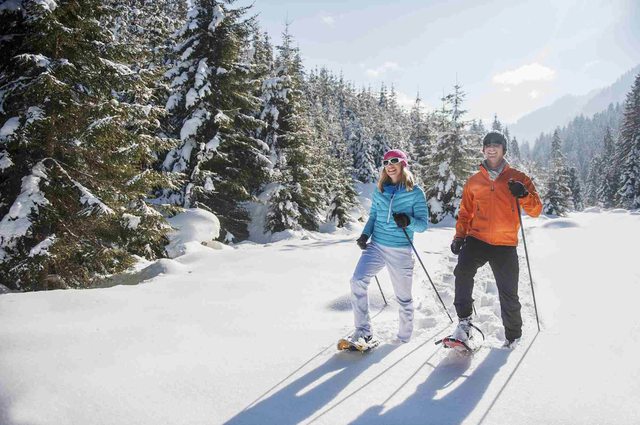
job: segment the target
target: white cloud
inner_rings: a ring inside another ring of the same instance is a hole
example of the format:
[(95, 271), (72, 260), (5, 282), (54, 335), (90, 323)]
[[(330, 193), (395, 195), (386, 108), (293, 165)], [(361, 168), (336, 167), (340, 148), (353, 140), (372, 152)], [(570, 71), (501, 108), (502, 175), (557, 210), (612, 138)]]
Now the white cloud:
[(536, 99), (540, 94), (541, 93), (536, 90), (531, 90), (533, 91), (529, 92), (529, 97), (532, 99)]
[(370, 77), (375, 78), (380, 76), (384, 74), (390, 70), (396, 70), (401, 69), (397, 63), (389, 61), (387, 61), (379, 67), (375, 68), (370, 68), (366, 70), (366, 75)]
[(327, 15), (321, 17), (322, 22), (330, 26), (332, 26), (335, 22), (336, 21), (334, 17)]
[(509, 70), (495, 75), (494, 76), (492, 81), (497, 84), (500, 84), (516, 86), (525, 82), (538, 81), (546, 81), (554, 79), (556, 72), (552, 69), (536, 62), (531, 64), (525, 65), (513, 70)]

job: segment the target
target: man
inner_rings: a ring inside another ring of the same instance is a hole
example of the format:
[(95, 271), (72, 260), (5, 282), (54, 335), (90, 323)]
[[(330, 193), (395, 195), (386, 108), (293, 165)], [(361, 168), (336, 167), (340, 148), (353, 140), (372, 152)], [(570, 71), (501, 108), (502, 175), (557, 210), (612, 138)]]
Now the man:
[(455, 255), (459, 254), (458, 263), (454, 271), (455, 279), (455, 296), (454, 303), (459, 320), (459, 324), (451, 337), (466, 342), (469, 338), (473, 300), (472, 295), (475, 274), (480, 267), (489, 262), (495, 278), (498, 290), (502, 317), (506, 340), (504, 346), (510, 348), (515, 347), (522, 334), (521, 306), (518, 295), (519, 266), (517, 252), (519, 222), (517, 201), (530, 217), (537, 217), (541, 213), (542, 203), (530, 178), (523, 173), (509, 166), (504, 157), (507, 150), (507, 141), (500, 132), (492, 131), (483, 138), (483, 152), (485, 159), (480, 166), (480, 171), (470, 177), (464, 187), (456, 228), (456, 233), (450, 249)]

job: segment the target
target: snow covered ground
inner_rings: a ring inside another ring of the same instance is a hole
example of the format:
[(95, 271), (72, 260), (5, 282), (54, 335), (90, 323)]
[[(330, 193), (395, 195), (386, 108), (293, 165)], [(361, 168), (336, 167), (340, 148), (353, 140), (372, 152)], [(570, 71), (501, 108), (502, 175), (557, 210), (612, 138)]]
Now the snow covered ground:
[[(159, 261), (129, 277), (129, 281), (144, 283), (89, 290), (0, 294), (0, 423), (4, 425), (69, 424), (299, 424), (640, 424), (640, 367), (636, 359), (640, 348), (640, 316), (637, 311), (640, 282), (636, 237), (640, 231), (640, 215), (628, 212), (591, 210), (560, 219), (524, 219), (543, 332), (537, 333), (528, 276), (522, 247), (520, 291), (525, 321), (524, 340), (514, 352), (500, 349), (502, 334), (496, 290), (489, 268), (483, 268), (476, 279), (477, 322), (488, 336), (486, 346), (471, 359), (434, 346), (434, 340), (450, 334), (452, 327), (417, 261), (415, 270), (416, 332), (409, 344), (394, 344), (398, 309), (385, 271), (379, 278), (390, 304), (385, 309), (375, 283), (371, 288), (374, 327), (384, 344), (369, 354), (335, 352), (335, 341), (352, 330), (348, 282), (360, 253), (354, 241), (358, 234), (314, 234), (305, 239), (288, 239), (266, 245), (246, 243), (233, 250), (187, 242), (179, 251), (185, 255)], [(417, 236), (416, 247), (452, 315), (454, 256), (447, 250), (454, 229), (442, 225)]]

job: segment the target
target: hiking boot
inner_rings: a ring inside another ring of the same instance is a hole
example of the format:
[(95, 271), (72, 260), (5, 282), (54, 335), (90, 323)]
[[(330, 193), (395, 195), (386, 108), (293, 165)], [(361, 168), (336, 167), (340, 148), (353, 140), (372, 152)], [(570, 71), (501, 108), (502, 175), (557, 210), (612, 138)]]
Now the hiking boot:
[(522, 338), (515, 338), (517, 339), (508, 340), (510, 339), (505, 340), (505, 341), (502, 347), (508, 349), (515, 349), (519, 343), (521, 339)]
[(363, 339), (366, 344), (367, 342), (367, 344), (373, 339), (373, 335), (371, 334), (366, 334), (362, 331), (360, 330), (356, 330), (348, 339), (352, 342), (357, 342), (361, 339)]
[(468, 341), (470, 337), (471, 321), (471, 316), (464, 318), (459, 318), (459, 322), (451, 337), (460, 341), (464, 342)]

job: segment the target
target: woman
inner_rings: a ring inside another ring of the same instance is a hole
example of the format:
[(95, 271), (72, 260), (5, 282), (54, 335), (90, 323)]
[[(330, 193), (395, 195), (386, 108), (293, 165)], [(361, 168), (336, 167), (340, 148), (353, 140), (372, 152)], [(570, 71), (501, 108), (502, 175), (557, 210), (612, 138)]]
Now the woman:
[[(355, 331), (350, 338), (353, 343), (363, 339), (367, 344), (371, 341), (372, 335), (367, 292), (370, 281), (385, 265), (388, 269), (397, 301), (400, 307), (398, 339), (403, 342), (409, 342), (413, 329), (413, 307), (411, 291), (414, 262), (410, 240), (415, 232), (423, 232), (427, 229), (428, 211), (423, 190), (414, 184), (414, 178), (408, 167), (408, 160), (406, 154), (400, 150), (391, 150), (383, 156), (383, 166), (377, 186), (378, 190), (374, 192), (369, 218), (357, 243), (363, 252), (351, 280), (351, 302), (354, 313)], [(366, 244), (370, 237), (372, 242)]]

